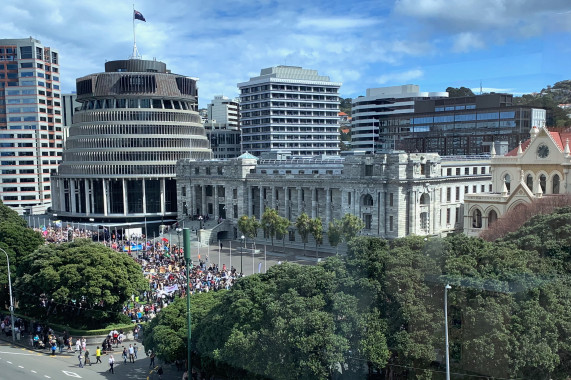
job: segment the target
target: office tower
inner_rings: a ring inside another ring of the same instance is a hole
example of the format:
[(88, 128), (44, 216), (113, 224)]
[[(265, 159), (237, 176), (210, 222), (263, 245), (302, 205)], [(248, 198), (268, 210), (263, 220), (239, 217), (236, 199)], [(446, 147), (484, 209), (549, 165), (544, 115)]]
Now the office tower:
[(399, 125), (392, 125), (385, 121), (396, 115), (407, 114), (414, 112), (415, 101), (448, 97), (448, 92), (420, 92), (419, 85), (407, 85), (376, 88), (370, 88), (366, 90), (366, 96), (353, 99), (352, 112), (351, 145), (353, 150), (362, 150), (371, 153), (381, 150), (394, 149), (394, 142), (387, 138), (388, 134), (383, 131), (388, 130), (399, 129)]
[(167, 221), (176, 217), (176, 198), (175, 167), (178, 160), (183, 158), (206, 159), (212, 157), (198, 111), (198, 100), (196, 79), (171, 73), (163, 62), (136, 59), (105, 62), (105, 72), (87, 75), (76, 80), (77, 102), (81, 103), (81, 108), (75, 112), (74, 119), (63, 155), (63, 161), (52, 181), (54, 192), (53, 212), (66, 220), (91, 221), (102, 224), (139, 223), (143, 221)]
[(52, 48), (43, 46), (40, 41), (30, 38), (23, 39), (0, 39), (0, 150), (1, 162), (0, 185), (0, 197), (5, 204), (21, 214), (43, 214), (52, 203), (52, 194), (50, 182), (50, 175), (55, 172), (61, 158), (63, 142), (59, 64), (58, 52)]
[(226, 129), (237, 129), (239, 126), (239, 99), (229, 99), (227, 96), (219, 95), (214, 97), (214, 98), (208, 106), (208, 121), (214, 124), (221, 125), (226, 125)]
[(509, 150), (516, 148), (519, 142), (527, 138), (529, 131), (533, 126), (541, 127), (546, 125), (546, 111), (543, 109), (513, 105), (513, 95), (494, 93), (490, 94), (415, 101), (414, 112), (406, 114), (395, 114), (381, 120), (380, 133), (381, 140), (397, 149), (409, 152), (436, 152), (443, 156), (490, 154), (492, 143), (502, 143)]
[(329, 77), (318, 75), (318, 71), (289, 66), (278, 66), (262, 69), (259, 76), (250, 78), (248, 82), (239, 83), (241, 116), (240, 122), (242, 131), (242, 150), (258, 156), (265, 152), (289, 152), (292, 156), (339, 155), (339, 127), (338, 123), (339, 103), (339, 90), (341, 83), (330, 81)]

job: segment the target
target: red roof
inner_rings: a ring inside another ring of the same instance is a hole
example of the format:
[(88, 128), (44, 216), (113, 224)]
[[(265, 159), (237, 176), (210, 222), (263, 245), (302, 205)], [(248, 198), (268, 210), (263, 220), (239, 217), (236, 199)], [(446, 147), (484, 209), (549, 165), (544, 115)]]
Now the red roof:
[(340, 112), (339, 111), (338, 116), (346, 116), (348, 115), (344, 112)]
[[(561, 152), (563, 152), (565, 144), (568, 139), (571, 143), (571, 131), (559, 132), (554, 132), (550, 131), (549, 133)], [(504, 156), (517, 156), (518, 147), (513, 149)], [(531, 140), (529, 139), (521, 144), (522, 148), (522, 151), (525, 151), (529, 145)]]

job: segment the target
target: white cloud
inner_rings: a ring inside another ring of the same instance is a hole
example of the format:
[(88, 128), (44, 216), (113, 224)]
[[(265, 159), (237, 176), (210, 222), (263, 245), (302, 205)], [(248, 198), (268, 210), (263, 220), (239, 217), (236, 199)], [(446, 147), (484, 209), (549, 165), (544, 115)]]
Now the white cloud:
[[(483, 56), (501, 40), (507, 45), (514, 41), (512, 35), (545, 36), (545, 20), (551, 17), (554, 30), (570, 29), (568, 0), (553, 0), (545, 4), (539, 0), (520, 0), (513, 2), (494, 0), (398, 0), (392, 9), (386, 2), (357, 0), (350, 4), (331, 2), (324, 6), (316, 1), (294, 0), (279, 2), (268, 0), (238, 0), (223, 3), (176, 0), (165, 2), (138, 0), (135, 8), (144, 14), (147, 22), (136, 21), (137, 45), (144, 58), (162, 60), (172, 72), (200, 78), (199, 103), (204, 107), (214, 95), (237, 96), (236, 84), (259, 74), (260, 69), (282, 64), (294, 65), (317, 70), (321, 74), (343, 83), (341, 90), (344, 97), (356, 96), (379, 83), (402, 84), (413, 80), (445, 83), (450, 77), (424, 76), (424, 67), (450, 63), (450, 51), (462, 52), (453, 58), (466, 62), (475, 49)], [(75, 78), (103, 71), (105, 60), (127, 59), (132, 51), (132, 3), (106, 0), (96, 2), (63, 0), (27, 0), (24, 6), (20, 0), (4, 0), (2, 4), (3, 22), (0, 26), (1, 38), (24, 38), (31, 36), (60, 52), (62, 91), (75, 91)], [(486, 77), (472, 67), (468, 77), (480, 78)], [(488, 83), (500, 87), (519, 87), (513, 84)], [(568, 61), (567, 53), (559, 60)]]
[(459, 34), (453, 38), (453, 45), (452, 49), (454, 52), (463, 53), (475, 50), (484, 49), (485, 45), (481, 38), (477, 35), (473, 33), (466, 32)]
[(379, 19), (363, 18), (353, 18), (347, 17), (343, 18), (335, 17), (329, 17), (325, 18), (301, 18), (298, 22), (298, 27), (302, 29), (324, 29), (328, 31), (334, 31), (344, 29), (364, 28), (378, 24), (380, 21)]
[(376, 80), (377, 84), (398, 83), (404, 83), (412, 80), (417, 79), (422, 77), (424, 73), (421, 69), (415, 69), (402, 72), (397, 72), (380, 75)]

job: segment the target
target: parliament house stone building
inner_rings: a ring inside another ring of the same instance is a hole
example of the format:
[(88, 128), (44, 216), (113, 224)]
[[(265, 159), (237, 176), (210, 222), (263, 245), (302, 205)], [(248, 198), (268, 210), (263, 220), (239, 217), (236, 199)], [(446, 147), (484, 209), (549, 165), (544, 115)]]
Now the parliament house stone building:
[[(238, 218), (244, 215), (255, 216), (259, 219), (267, 207), (275, 208), (279, 214), (293, 222), (304, 212), (312, 218), (321, 218), (325, 232), (330, 221), (341, 218), (348, 213), (358, 216), (364, 221), (365, 227), (362, 234), (392, 239), (413, 234), (422, 235), (443, 235), (462, 228), (464, 193), (490, 192), (491, 178), (489, 167), (489, 156), (442, 157), (434, 153), (410, 154), (400, 151), (393, 151), (384, 154), (343, 156), (323, 156), (311, 158), (299, 158), (276, 155), (276, 159), (260, 159), (246, 152), (236, 159), (220, 160), (202, 160), (186, 159), (177, 163), (178, 219), (199, 215), (206, 215), (229, 220), (235, 228)], [(288, 237), (290, 241), (301, 241), (292, 226)], [(234, 238), (237, 232), (234, 228)]]
[(86, 221), (101, 223), (128, 223), (146, 220), (168, 220), (176, 217), (177, 209), (175, 171), (176, 161), (183, 159), (206, 159), (211, 157), (211, 150), (197, 110), (198, 100), (196, 79), (171, 73), (163, 62), (137, 59), (106, 61), (105, 72), (87, 75), (77, 80), (77, 100), (82, 106), (75, 114), (63, 154), (63, 160), (56, 175), (52, 177), (53, 213), (67, 220)]

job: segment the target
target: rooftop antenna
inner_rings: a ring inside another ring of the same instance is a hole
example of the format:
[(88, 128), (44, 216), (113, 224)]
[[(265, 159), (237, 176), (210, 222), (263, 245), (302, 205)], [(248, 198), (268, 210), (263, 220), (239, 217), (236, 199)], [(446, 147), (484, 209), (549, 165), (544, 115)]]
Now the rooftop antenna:
[(480, 81), (480, 95), (484, 94), (483, 93), (482, 85), (482, 81)]

